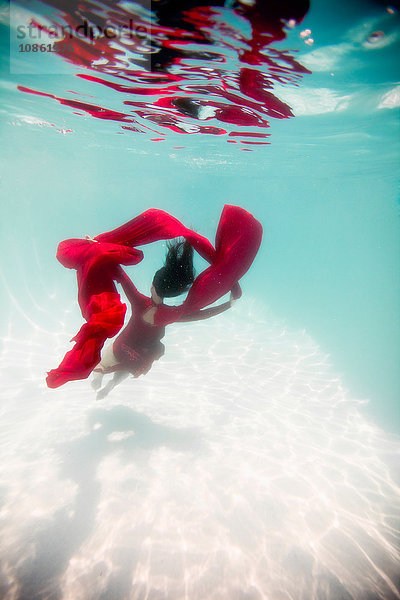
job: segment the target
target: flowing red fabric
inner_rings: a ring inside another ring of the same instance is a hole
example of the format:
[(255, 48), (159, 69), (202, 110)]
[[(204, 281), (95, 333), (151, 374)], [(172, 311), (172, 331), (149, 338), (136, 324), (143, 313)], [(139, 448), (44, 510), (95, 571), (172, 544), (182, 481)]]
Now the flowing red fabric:
[(194, 249), (211, 264), (195, 280), (186, 299), (180, 306), (174, 307), (163, 305), (158, 307), (155, 316), (155, 325), (165, 325), (175, 322), (181, 317), (197, 311), (214, 302), (231, 290), (236, 298), (241, 295), (239, 280), (249, 269), (258, 251), (262, 236), (262, 226), (251, 214), (239, 207), (225, 205), (218, 226), (214, 248), (208, 239), (187, 228), (178, 220), (162, 210), (150, 209), (115, 230), (98, 235), (94, 241), (78, 239), (65, 240), (58, 245), (57, 258), (63, 266), (77, 270), (78, 286), (78, 300), (83, 317), (87, 320), (73, 340), (76, 344), (65, 356), (58, 368), (50, 371), (46, 380), (49, 388), (59, 387), (68, 381), (86, 378), (100, 361), (100, 353), (106, 339), (114, 337), (123, 326), (126, 307), (121, 301), (114, 282), (116, 265), (135, 265), (143, 259), (143, 253), (134, 247), (165, 239), (183, 237), (192, 244)]

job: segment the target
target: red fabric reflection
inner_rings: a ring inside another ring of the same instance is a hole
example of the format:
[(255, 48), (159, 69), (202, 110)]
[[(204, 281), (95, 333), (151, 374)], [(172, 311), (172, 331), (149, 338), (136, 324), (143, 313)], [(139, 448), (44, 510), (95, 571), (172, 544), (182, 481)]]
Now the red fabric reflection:
[[(168, 130), (181, 133), (230, 134), (230, 126), (251, 128), (251, 132), (269, 127), (268, 118), (289, 118), (293, 116), (290, 106), (280, 100), (273, 91), (274, 84), (297, 83), (307, 71), (289, 52), (272, 47), (285, 38), (287, 21), (300, 22), (309, 10), (309, 0), (255, 0), (253, 6), (232, 1), (228, 10), (221, 1), (162, 0), (151, 4), (152, 13), (144, 14), (135, 3), (87, 0), (75, 4), (62, 0), (48, 0), (46, 4), (58, 9), (58, 20), (53, 27), (63, 26), (73, 34), (66, 33), (64, 39), (54, 43), (57, 53), (80, 70), (84, 69), (90, 72), (76, 72), (77, 77), (113, 90), (119, 107), (103, 107), (101, 101), (91, 104), (49, 94), (41, 94), (72, 108), (80, 109), (96, 118), (132, 123), (124, 131), (165, 134)], [(35, 22), (38, 28), (49, 31), (48, 18), (46, 25)], [(20, 86), (21, 91), (35, 93), (39, 91)], [(80, 94), (78, 89), (69, 92)]]

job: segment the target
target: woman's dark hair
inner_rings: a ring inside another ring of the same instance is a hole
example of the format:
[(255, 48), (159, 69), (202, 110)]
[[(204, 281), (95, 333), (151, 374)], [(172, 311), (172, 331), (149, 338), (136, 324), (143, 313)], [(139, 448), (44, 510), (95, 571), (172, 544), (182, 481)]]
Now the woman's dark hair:
[(168, 251), (167, 252), (164, 266), (156, 272), (153, 281), (154, 288), (160, 297), (175, 297), (187, 290), (189, 286), (194, 282), (195, 274), (193, 264), (193, 247), (186, 241), (179, 241), (169, 242), (167, 244)]

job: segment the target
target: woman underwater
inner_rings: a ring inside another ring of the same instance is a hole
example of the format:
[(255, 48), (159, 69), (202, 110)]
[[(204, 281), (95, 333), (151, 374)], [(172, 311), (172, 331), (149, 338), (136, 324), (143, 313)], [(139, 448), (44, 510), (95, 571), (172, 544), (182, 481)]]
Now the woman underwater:
[[(46, 380), (48, 387), (55, 388), (74, 380), (85, 379), (94, 371), (93, 388), (98, 391), (98, 398), (102, 398), (118, 383), (131, 373), (135, 377), (147, 373), (153, 362), (165, 354), (161, 340), (165, 332), (165, 326), (172, 323), (205, 319), (227, 310), (242, 293), (238, 282), (250, 267), (258, 251), (262, 237), (262, 226), (251, 214), (240, 207), (225, 205), (218, 224), (214, 247), (207, 238), (186, 227), (174, 217), (160, 209), (150, 209), (116, 229), (93, 238), (65, 240), (58, 245), (57, 257), (63, 266), (77, 271), (78, 302), (86, 322), (72, 340), (76, 344), (66, 354), (58, 367), (48, 372)], [(143, 252), (136, 247), (162, 240), (181, 238), (185, 241), (170, 243), (164, 266), (154, 276), (151, 288), (151, 299), (140, 293), (120, 265), (135, 265), (143, 259)], [(101, 357), (101, 351), (106, 339), (115, 337), (124, 325), (126, 306), (121, 301), (115, 283), (120, 283), (132, 307), (132, 317), (125, 328)], [(193, 267), (193, 249), (211, 265), (195, 278)], [(163, 302), (164, 298), (176, 296), (190, 289), (182, 305), (170, 307)], [(204, 309), (222, 297), (231, 291), (230, 302)], [(114, 372), (113, 379), (100, 391), (103, 374)]]
[[(136, 378), (147, 373), (150, 369), (154, 361), (162, 357), (164, 353), (164, 346), (160, 341), (164, 336), (166, 327), (154, 324), (154, 315), (158, 307), (163, 304), (163, 299), (177, 296), (187, 291), (194, 280), (193, 253), (193, 247), (187, 242), (178, 241), (169, 244), (164, 266), (156, 272), (150, 290), (151, 294), (150, 298), (140, 293), (122, 268), (118, 267), (115, 276), (115, 280), (122, 285), (125, 294), (132, 307), (132, 315), (127, 325), (112, 344), (103, 352), (101, 361), (94, 371), (92, 386), (94, 390), (99, 390), (104, 374), (114, 372), (113, 378), (97, 394), (97, 399), (102, 399), (119, 383), (131, 374)], [(233, 305), (235, 299), (231, 291), (230, 301), (220, 305), (197, 311), (177, 319), (177, 323), (207, 319), (225, 311)]]

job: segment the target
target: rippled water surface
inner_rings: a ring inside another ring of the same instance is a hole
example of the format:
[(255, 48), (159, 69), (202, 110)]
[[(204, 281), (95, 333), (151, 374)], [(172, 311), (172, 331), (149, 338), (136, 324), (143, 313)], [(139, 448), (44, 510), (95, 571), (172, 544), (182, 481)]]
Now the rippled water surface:
[[(221, 3), (210, 6), (193, 3), (170, 6), (165, 1), (146, 6), (135, 3), (89, 2), (73, 5), (57, 1), (47, 3), (51, 9), (48, 13), (41, 7), (42, 16), (32, 16), (36, 34), (47, 50), (50, 41), (54, 61), (48, 65), (46, 61), (42, 68), (57, 69), (60, 57), (74, 65), (76, 77), (92, 83), (94, 101), (80, 99), (81, 82), (77, 80), (74, 87), (63, 98), (42, 90), (18, 86), (21, 91), (51, 98), (81, 113), (120, 123), (121, 132), (147, 133), (156, 141), (162, 141), (170, 131), (189, 134), (223, 135), (231, 143), (241, 142), (246, 146), (267, 143), (269, 118), (288, 118), (293, 116), (290, 106), (280, 100), (273, 92), (274, 83), (296, 84), (308, 70), (295, 59), (295, 51), (279, 47), (279, 42), (285, 39), (287, 29), (294, 26), (308, 11), (308, 2), (270, 7), (265, 3), (250, 5), (237, 3), (234, 8), (227, 8)], [(24, 62), (34, 63), (25, 68), (40, 68), (26, 50), (25, 36), (22, 45), (24, 52), (15, 51), (11, 66), (18, 72), (24, 72)], [(12, 7), (16, 21), (30, 20), (27, 14)], [(101, 102), (104, 87), (113, 91), (111, 103)], [(28, 30), (22, 29), (20, 37), (27, 35)]]

